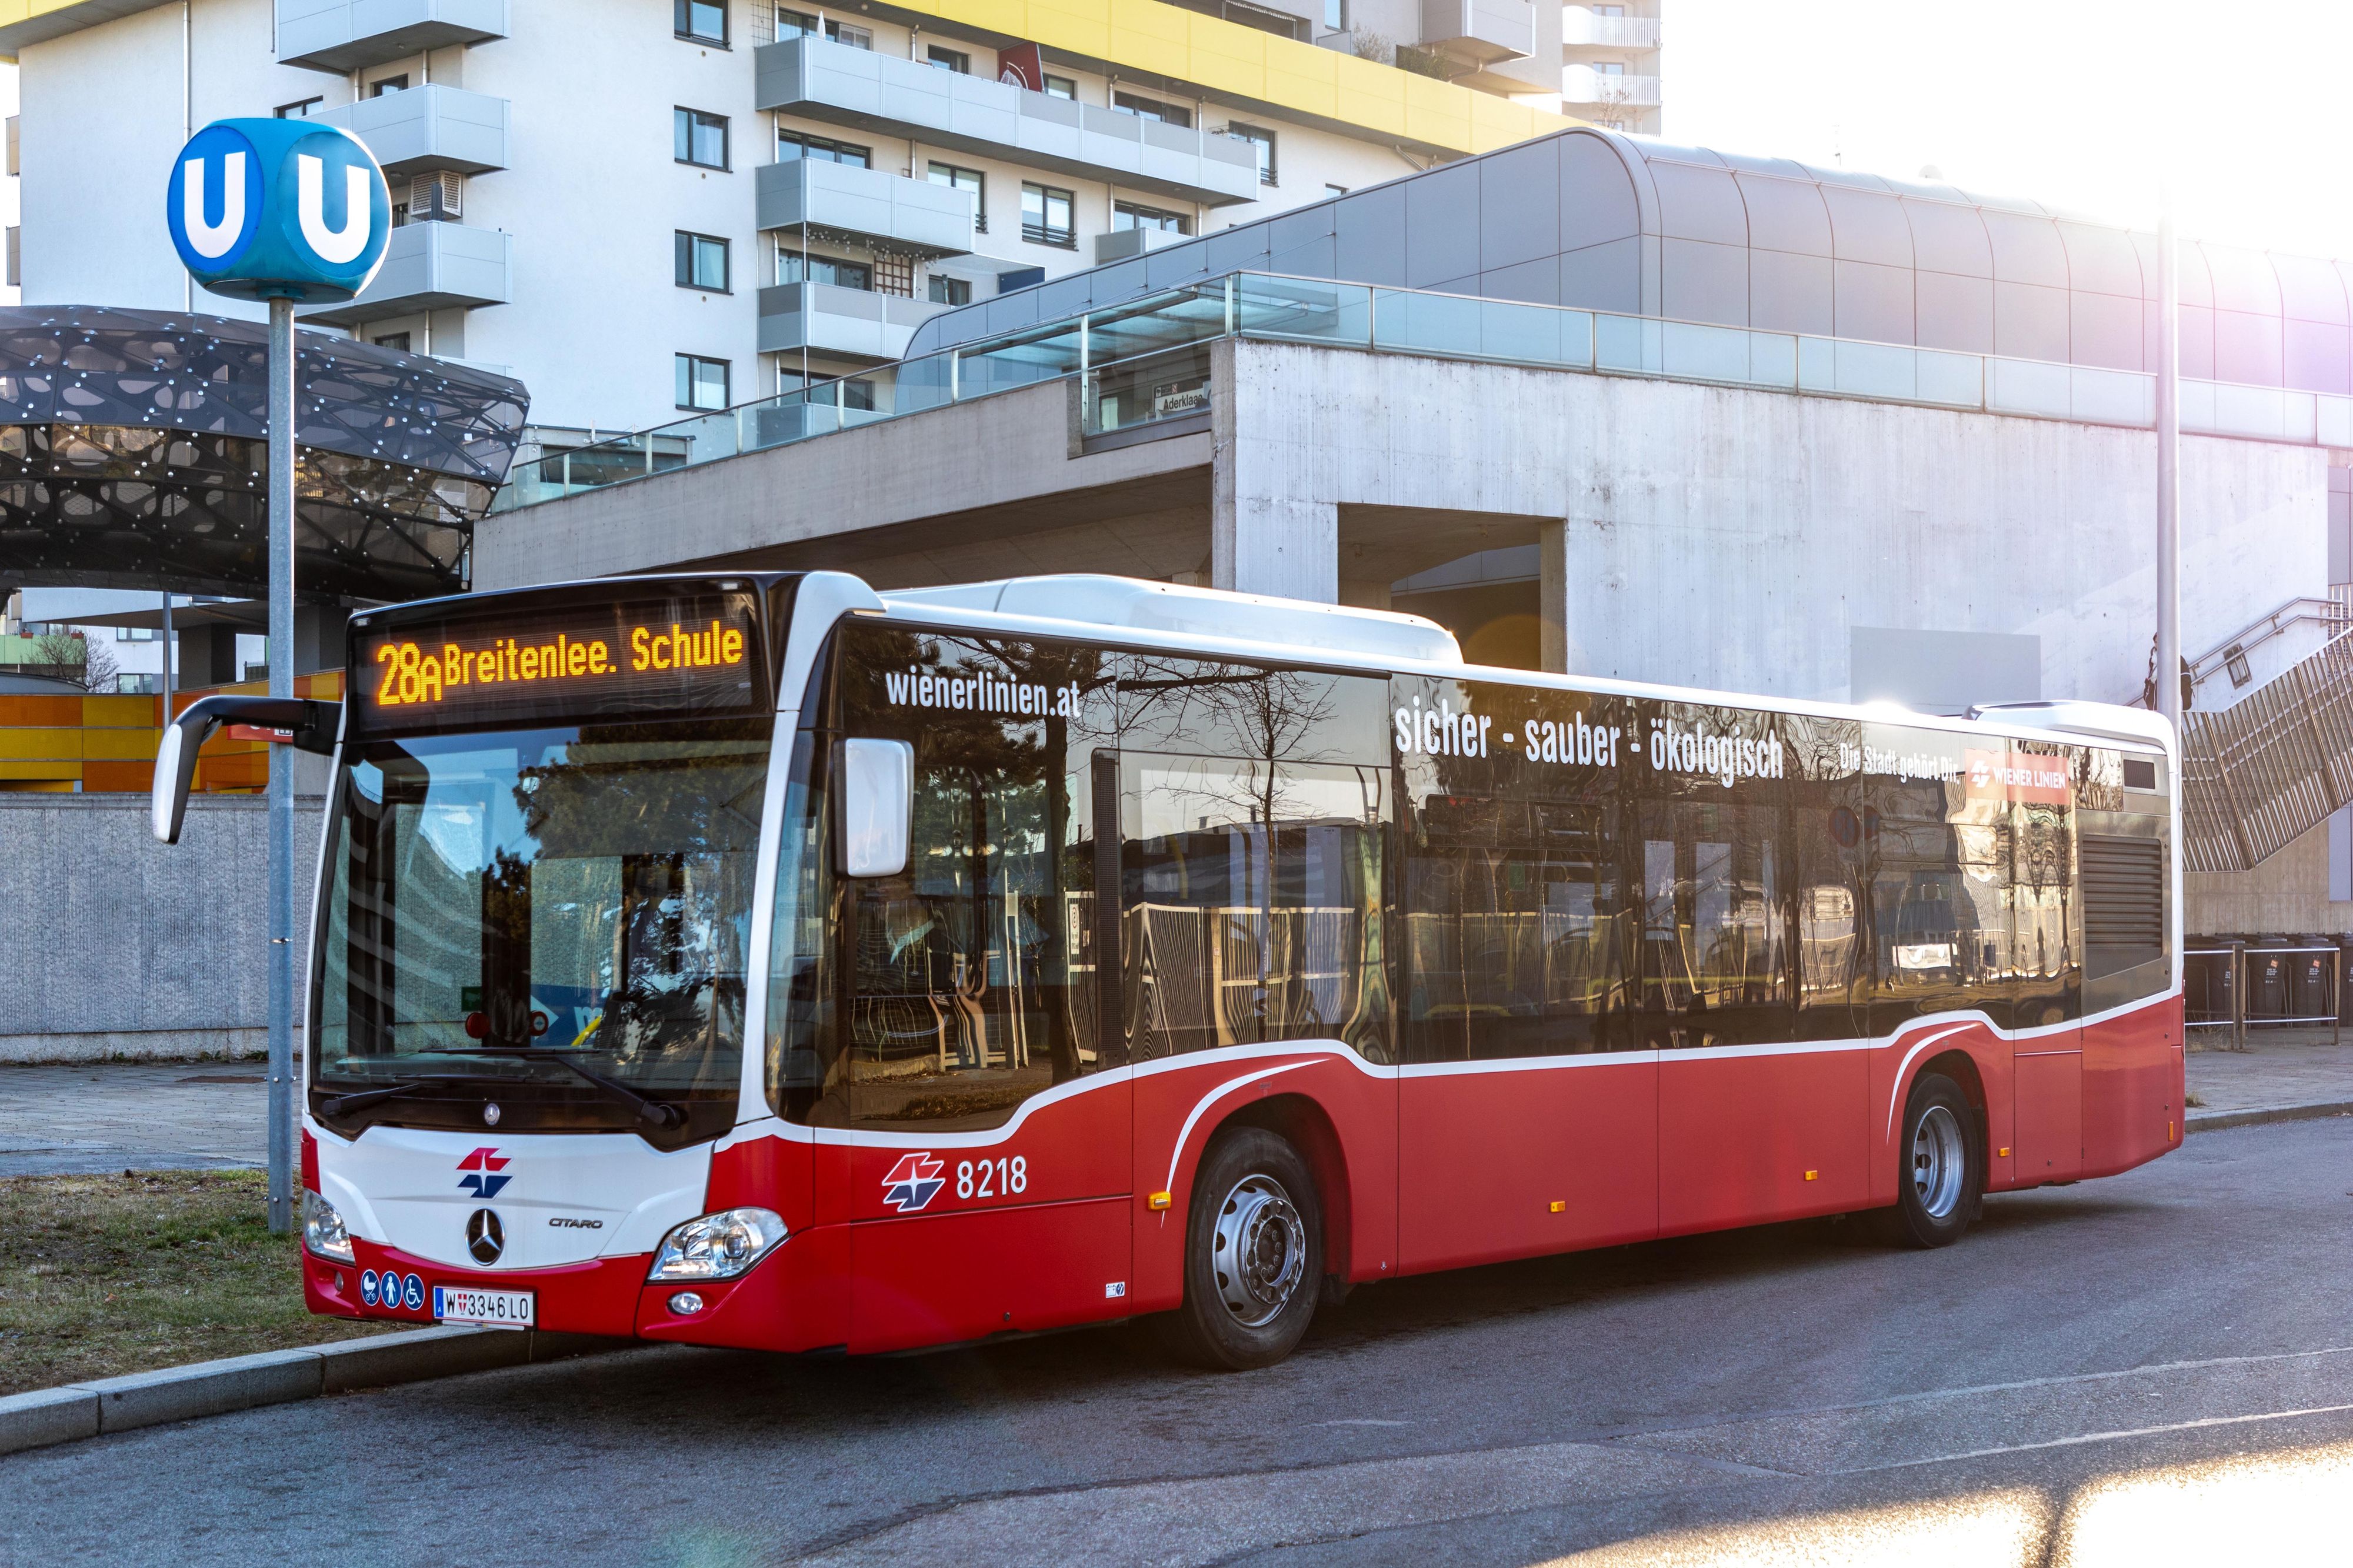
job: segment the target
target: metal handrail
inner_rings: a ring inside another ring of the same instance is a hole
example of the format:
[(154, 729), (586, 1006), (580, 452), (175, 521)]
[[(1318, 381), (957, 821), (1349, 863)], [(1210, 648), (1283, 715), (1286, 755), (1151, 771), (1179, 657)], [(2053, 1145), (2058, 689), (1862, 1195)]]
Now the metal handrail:
[[(2232, 1030), (2231, 1050), (2245, 1050), (2246, 1030), (2252, 1026), (2330, 1024), (2333, 1044), (2341, 1044), (2346, 951), (2338, 945), (2254, 946), (2234, 942), (2227, 948), (2184, 949), (2183, 957), (2223, 957), (2232, 961), (2224, 977), (2232, 1005), (2229, 1017), (2191, 1020), (2185, 1014), (2184, 1029), (2226, 1027)], [(2246, 1006), (2246, 960), (2252, 956), (2290, 957), (2320, 954), (2330, 955), (2329, 1013), (2324, 1016), (2251, 1016)]]

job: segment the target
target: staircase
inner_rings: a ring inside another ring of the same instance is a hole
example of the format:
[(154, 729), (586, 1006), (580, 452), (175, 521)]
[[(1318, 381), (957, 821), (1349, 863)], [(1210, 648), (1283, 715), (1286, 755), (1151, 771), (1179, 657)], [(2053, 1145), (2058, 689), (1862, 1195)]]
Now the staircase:
[(2186, 713), (2181, 735), (2185, 864), (2191, 870), (2216, 872), (2249, 870), (2353, 801), (2353, 630), (2339, 629), (2321, 647), (2224, 710)]

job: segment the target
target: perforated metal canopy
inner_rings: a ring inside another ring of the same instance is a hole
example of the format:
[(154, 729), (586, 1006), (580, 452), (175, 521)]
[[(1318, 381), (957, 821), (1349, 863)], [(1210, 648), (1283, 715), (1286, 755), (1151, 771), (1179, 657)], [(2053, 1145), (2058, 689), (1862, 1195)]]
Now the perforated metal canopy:
[[(266, 326), (216, 316), (68, 306), (0, 309), (0, 582), (12, 585), (96, 586), (233, 595), (266, 587)], [(512, 460), (528, 407), (528, 392), (512, 377), (306, 331), (298, 334), (297, 592), (306, 598), (398, 600), (464, 590), (471, 531)]]

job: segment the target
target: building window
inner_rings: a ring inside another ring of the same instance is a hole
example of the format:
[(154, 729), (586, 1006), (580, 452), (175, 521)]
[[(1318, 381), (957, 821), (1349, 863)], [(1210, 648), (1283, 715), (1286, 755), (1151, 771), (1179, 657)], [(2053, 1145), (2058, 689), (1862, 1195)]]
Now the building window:
[(729, 242), (723, 238), (681, 231), (675, 231), (675, 281), (678, 287), (721, 292), (729, 292)]
[(308, 118), (317, 107), (322, 103), (322, 97), (315, 96), (304, 100), (278, 106), (273, 110), (273, 116), (280, 119)]
[(873, 291), (873, 270), (869, 264), (821, 255), (804, 255), (796, 251), (779, 254), (777, 280), (780, 285), (805, 281), (862, 291)]
[(934, 45), (928, 47), (927, 61), (932, 67), (959, 74), (970, 74), (970, 59), (968, 54)]
[(378, 79), (370, 84), (369, 96), (377, 97), (406, 90), (409, 84), (409, 78), (404, 73)]
[(1226, 134), (1250, 142), (1256, 147), (1260, 183), (1264, 185), (1274, 186), (1278, 184), (1276, 159), (1276, 139), (1271, 131), (1239, 122), (1229, 123)]
[(1074, 198), (1071, 191), (1025, 183), (1022, 188), (1023, 239), (1031, 242), (1075, 249), (1076, 242), (1073, 223)]
[(1076, 84), (1074, 79), (1049, 74), (1043, 77), (1044, 95), (1076, 101)]
[(1591, 68), (1596, 73), (1602, 76), (1617, 77), (1624, 75), (1624, 61), (1602, 61), (1594, 63)]
[(674, 157), (677, 162), (723, 170), (729, 167), (728, 117), (678, 107), (674, 110)]
[(962, 306), (971, 303), (971, 280), (934, 273), (928, 278), (928, 296), (931, 302), (952, 306)]
[(776, 36), (779, 41), (797, 36), (821, 36), (820, 21), (815, 15), (780, 8), (775, 14)]
[(871, 50), (872, 46), (872, 36), (870, 29), (828, 19), (826, 23), (827, 37), (833, 41), (850, 47)]
[(372, 341), (375, 345), (396, 352), (406, 353), (410, 351), (411, 335), (407, 331), (375, 336)]
[(674, 355), (676, 406), (699, 412), (723, 410), (729, 405), (729, 361), (681, 353)]
[(1191, 220), (1187, 216), (1124, 201), (1114, 202), (1113, 227), (1114, 231), (1145, 229), (1184, 235), (1191, 234)]
[(830, 162), (860, 168), (871, 168), (871, 149), (796, 131), (779, 129), (776, 158), (779, 162), (806, 161)]
[(934, 162), (928, 164), (929, 183), (967, 192), (973, 198), (976, 233), (987, 233), (986, 212), (985, 176), (980, 171)]
[(871, 273), (874, 291), (901, 298), (912, 298), (913, 294), (914, 267), (913, 258), (902, 253), (878, 252), (872, 264)]
[(1146, 119), (1154, 120), (1177, 127), (1189, 129), (1193, 122), (1190, 110), (1122, 91), (1113, 94), (1113, 108), (1118, 111)]
[(674, 32), (678, 37), (700, 42), (724, 45), (728, 42), (726, 9), (723, 0), (674, 0)]

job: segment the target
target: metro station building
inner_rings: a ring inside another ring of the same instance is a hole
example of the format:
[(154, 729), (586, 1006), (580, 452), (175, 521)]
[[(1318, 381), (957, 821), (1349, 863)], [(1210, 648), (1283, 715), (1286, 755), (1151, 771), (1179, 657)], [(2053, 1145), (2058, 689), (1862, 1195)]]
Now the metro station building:
[[(2157, 257), (2151, 237), (2015, 199), (1578, 129), (1454, 163), (940, 314), (830, 404), (792, 394), (519, 468), (475, 537), (479, 586), (690, 565), (841, 567), (885, 587), (1082, 569), (1434, 614), (1479, 658), (1592, 675), (1955, 711), (1977, 703), (2052, 697), (2142, 701), (2152, 669)], [(2353, 267), (2189, 242), (2180, 248), (2185, 641), (2203, 710), (2295, 679), (2345, 622), (2348, 473), (2353, 452)], [(2325, 820), (2345, 799), (2299, 774), (2239, 780), (2245, 791), (2306, 803), (2211, 837), (2193, 929), (2333, 931), (2353, 924)]]

